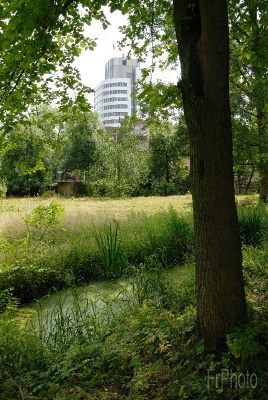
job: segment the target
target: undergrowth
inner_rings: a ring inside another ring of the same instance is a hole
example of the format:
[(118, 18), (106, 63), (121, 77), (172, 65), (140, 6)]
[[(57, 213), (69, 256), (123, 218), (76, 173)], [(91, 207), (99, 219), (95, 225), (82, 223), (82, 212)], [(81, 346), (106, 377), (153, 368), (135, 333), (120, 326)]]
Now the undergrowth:
[[(173, 208), (149, 216), (145, 214), (133, 214), (124, 220), (95, 225), (88, 221), (76, 228), (75, 235), (62, 230), (58, 220), (55, 226), (52, 221), (45, 230), (37, 224), (39, 235), (26, 236), (37, 231), (34, 226), (23, 235), (2, 238), (1, 247), (6, 250), (2, 257), (0, 288), (1, 313), (0, 318), (0, 399), (51, 400), (105, 399), (136, 400), (175, 400), (179, 399), (220, 400), (240, 399), (247, 400), (266, 400), (268, 393), (268, 364), (267, 360), (268, 336), (268, 287), (267, 212), (265, 207), (251, 207), (247, 205), (238, 210), (243, 253), (243, 265), (249, 315), (248, 322), (238, 327), (227, 335), (225, 346), (220, 349), (204, 343), (196, 334), (196, 317), (193, 254), (193, 233), (191, 217), (187, 215), (180, 216)], [(120, 275), (127, 279), (112, 293), (96, 291), (92, 297), (83, 296), (76, 285), (98, 279), (116, 280)], [(18, 307), (18, 302), (38, 297), (53, 290), (54, 307), (49, 309), (40, 300), (37, 316), (29, 317), (27, 309)], [(166, 268), (179, 265), (172, 273)], [(68, 291), (57, 291), (62, 287), (69, 287)]]
[[(184, 263), (194, 256), (193, 224), (191, 214), (180, 215), (171, 207), (167, 210), (160, 211), (150, 216), (144, 213), (135, 213), (120, 221), (116, 220), (95, 225), (89, 220), (85, 220), (81, 225), (63, 228), (61, 222), (64, 215), (64, 208), (53, 201), (50, 205), (37, 207), (24, 217), (25, 230), (19, 235), (4, 237), (0, 239), (1, 256), (0, 261), (0, 289), (1, 309), (7, 300), (7, 295), (11, 295), (23, 303), (39, 297), (51, 291), (58, 290), (68, 286), (68, 278), (70, 271), (73, 276), (76, 284), (84, 284), (92, 281), (116, 279), (121, 276), (126, 276), (144, 264), (151, 265), (160, 264), (165, 268)], [(266, 241), (268, 220), (265, 206), (258, 206), (254, 207), (246, 205), (239, 207), (238, 211), (241, 239), (244, 246), (260, 246)]]
[(247, 205), (245, 206), (240, 206), (238, 209), (238, 214), (241, 238), (243, 245), (247, 246), (251, 246), (255, 247), (260, 245), (267, 240), (268, 216), (266, 206), (265, 204), (259, 204), (256, 206)]
[[(127, 285), (119, 285), (113, 296), (96, 292), (94, 297), (89, 299), (82, 296), (75, 287), (69, 290), (69, 301), (66, 300), (66, 292), (56, 294), (54, 309), (47, 310), (40, 305), (37, 317), (30, 319), (15, 307), (9, 306), (0, 318), (0, 399), (76, 400), (81, 399), (171, 400), (182, 399), (217, 400), (244, 399), (266, 399), (268, 391), (267, 382), (267, 352), (268, 334), (267, 311), (268, 303), (261, 298), (262, 309), (256, 301), (255, 294), (251, 287), (247, 285), (247, 294), (250, 301), (250, 322), (227, 335), (226, 347), (220, 351), (212, 345), (208, 346), (196, 336), (196, 317), (194, 287), (194, 265), (186, 265), (177, 269), (179, 280), (165, 273), (159, 266), (153, 271), (148, 272), (144, 266), (130, 278)], [(240, 379), (247, 375), (254, 378), (250, 387)], [(245, 267), (247, 275), (253, 271), (248, 257)], [(267, 272), (263, 272), (261, 279), (267, 278)]]
[(185, 215), (180, 217), (173, 208), (148, 216), (144, 213), (131, 215), (121, 222), (115, 220), (109, 223), (94, 225), (90, 220), (79, 226), (70, 228), (71, 234), (67, 229), (63, 229), (60, 222), (65, 212), (61, 206), (54, 202), (47, 206), (39, 206), (23, 219), (27, 229), (19, 236), (2, 238), (0, 245), (2, 249), (0, 269), (0, 288), (1, 298), (6, 298), (7, 292), (22, 302), (30, 301), (52, 291), (61, 289), (68, 286), (68, 277), (70, 273), (74, 278), (75, 284), (83, 284), (98, 280), (109, 280), (128, 275), (144, 263), (148, 265), (158, 263), (165, 267), (169, 267), (182, 263), (193, 255), (193, 233), (191, 216)]

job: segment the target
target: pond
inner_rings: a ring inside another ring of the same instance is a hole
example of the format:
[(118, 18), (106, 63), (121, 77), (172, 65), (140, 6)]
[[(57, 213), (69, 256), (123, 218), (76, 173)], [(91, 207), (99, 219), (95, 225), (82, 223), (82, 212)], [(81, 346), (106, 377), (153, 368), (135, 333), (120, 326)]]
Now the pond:
[[(148, 297), (151, 293), (155, 301), (160, 294), (159, 293), (158, 283), (162, 276), (167, 279), (174, 287), (178, 287), (184, 281), (189, 279), (193, 274), (193, 266), (186, 265), (155, 273), (141, 273), (132, 278), (122, 279), (112, 282), (98, 282), (82, 287), (76, 287), (57, 292), (52, 293), (26, 305), (20, 308), (19, 316), (21, 323), (30, 324), (39, 335), (44, 339), (54, 336), (70, 337), (79, 332), (91, 337), (98, 334), (116, 319), (118, 312), (128, 312), (143, 302), (143, 296)], [(139, 293), (141, 288), (144, 293)]]

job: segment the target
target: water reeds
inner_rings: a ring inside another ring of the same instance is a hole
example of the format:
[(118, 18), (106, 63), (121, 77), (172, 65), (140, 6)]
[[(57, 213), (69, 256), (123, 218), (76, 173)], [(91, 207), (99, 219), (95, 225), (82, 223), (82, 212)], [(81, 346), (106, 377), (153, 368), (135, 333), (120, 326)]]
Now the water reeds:
[(102, 262), (102, 271), (101, 275), (104, 280), (108, 280), (113, 279), (121, 275), (121, 267), (120, 262), (122, 262), (121, 245), (120, 239), (118, 238), (119, 222), (114, 220), (114, 228), (112, 221), (108, 227), (104, 227), (104, 230), (98, 230), (94, 225), (94, 235), (100, 254)]

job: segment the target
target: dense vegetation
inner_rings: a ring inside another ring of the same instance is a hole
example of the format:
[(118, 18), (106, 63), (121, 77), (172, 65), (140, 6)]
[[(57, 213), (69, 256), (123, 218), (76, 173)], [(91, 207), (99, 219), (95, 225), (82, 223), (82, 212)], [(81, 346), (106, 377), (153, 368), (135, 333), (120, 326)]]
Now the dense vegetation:
[[(239, 197), (239, 219), (244, 258), (243, 265), (250, 318), (248, 323), (227, 334), (226, 344), (220, 351), (211, 342), (209, 347), (196, 334), (196, 322), (193, 256), (193, 234), (190, 196), (180, 197), (115, 200), (61, 199), (50, 200), (32, 199), (2, 201), (1, 223), (3, 232), (0, 244), (7, 249), (1, 260), (1, 301), (2, 313), (0, 317), (0, 398), (7, 399), (186, 399), (229, 399), (236, 396), (243, 399), (265, 399), (267, 395), (267, 346), (268, 337), (267, 314), (267, 248), (268, 216), (265, 206), (257, 206), (256, 197)], [(69, 288), (67, 305), (65, 292), (58, 292), (54, 307), (48, 311), (41, 301), (38, 314), (30, 323), (28, 308), (20, 308), (18, 304), (49, 292), (53, 293), (62, 287)], [(84, 297), (91, 288), (80, 290), (77, 286), (98, 279), (113, 280), (111, 292), (96, 291), (93, 297)], [(246, 374), (252, 379), (244, 382)], [(181, 265), (170, 271), (172, 265)], [(147, 207), (149, 201), (150, 213)]]
[[(1, 2), (0, 13), (1, 36), (0, 40), (2, 72), (1, 77), (1, 102), (0, 114), (4, 157), (12, 145), (11, 136), (17, 128), (17, 122), (29, 124), (29, 115), (35, 105), (44, 103), (44, 99), (56, 102), (62, 112), (68, 112), (72, 103), (74, 112), (88, 112), (85, 94), (89, 91), (81, 84), (79, 73), (73, 66), (74, 59), (84, 49), (93, 49), (97, 43), (86, 36), (84, 28), (94, 20), (100, 21), (104, 30), (108, 23), (103, 6), (107, 6), (111, 12), (116, 10), (128, 15), (128, 24), (121, 28), (124, 35), (121, 45), (130, 43), (130, 52), (143, 61), (151, 53), (151, 68), (142, 72), (145, 91), (140, 97), (148, 100), (147, 114), (155, 121), (155, 116), (167, 121), (171, 115), (176, 118), (182, 114), (182, 105), (188, 132), (191, 161), (191, 191), (193, 200), (196, 255), (196, 292), (199, 335), (207, 339), (221, 338), (224, 333), (247, 318), (246, 301), (242, 270), (242, 255), (233, 185), (233, 126), (239, 129), (238, 141), (251, 157), (238, 157), (240, 166), (246, 161), (246, 173), (253, 158), (259, 173), (260, 199), (265, 202), (268, 192), (266, 149), (267, 123), (267, 3), (259, 0), (234, 2), (225, 0), (215, 0), (212, 8), (209, 0), (196, 1), (186, 0), (162, 1), (94, 1), (85, 0), (33, 1), (15, 0), (11, 3), (5, 0)], [(101, 191), (108, 195), (139, 195), (140, 183), (150, 186), (150, 182), (144, 180), (144, 170), (140, 171), (118, 163), (122, 158), (121, 146), (112, 146), (115, 157), (112, 164), (114, 182), (102, 182)], [(33, 193), (43, 179), (43, 172), (32, 182), (31, 172), (45, 171), (47, 149), (39, 146), (37, 155), (32, 143), (26, 140), (25, 152), (33, 155), (33, 163), (25, 162), (16, 150), (15, 169), (9, 178), (21, 190), (16, 178), (27, 175), (23, 181), (27, 192), (31, 193), (30, 187), (34, 182)], [(70, 136), (66, 158), (68, 164), (75, 168), (82, 166), (73, 156), (79, 149), (79, 158), (86, 162), (87, 169), (95, 161), (96, 147), (91, 137), (80, 137), (75, 130)], [(178, 68), (178, 57), (180, 62), (180, 72), (179, 83), (166, 86), (160, 82), (153, 86), (147, 79), (157, 64), (163, 68)], [(177, 192), (178, 184), (177, 179), (170, 183), (170, 168), (164, 168), (166, 182), (157, 184), (165, 194)], [(240, 167), (237, 171), (238, 186), (240, 191), (242, 181), (247, 179), (246, 189), (250, 185), (255, 166), (246, 178)], [(230, 112), (230, 65), (236, 107)], [(131, 169), (135, 170), (135, 189), (129, 187), (129, 173)], [(251, 125), (253, 136), (244, 135), (244, 125)], [(80, 144), (93, 151), (86, 157)], [(163, 146), (162, 150), (164, 154), (170, 153)], [(9, 167), (5, 171), (4, 178), (8, 175)], [(252, 140), (256, 132), (258, 141)]]
[[(34, 195), (42, 193), (54, 182), (58, 171), (83, 176), (83, 194), (110, 197), (186, 193), (189, 188), (189, 176), (181, 166), (181, 157), (191, 155), (191, 189), (195, 221), (173, 206), (150, 215), (146, 212), (103, 219), (92, 218), (88, 224), (83, 213), (79, 221), (73, 216), (72, 224), (61, 201), (36, 203), (27, 214), (3, 202), (3, 215), (21, 216), (15, 223), (4, 226), (1, 243), (0, 396), (5, 399), (70, 399), (86, 398), (171, 399), (184, 398), (207, 399), (265, 399), (267, 395), (267, 214), (266, 205), (240, 205), (237, 220), (233, 176), (234, 167), (239, 190), (248, 189), (257, 170), (260, 199), (264, 204), (268, 198), (267, 97), (267, 2), (260, 0), (229, 1), (225, 0), (122, 1), (56, 0), (2, 0), (0, 8), (0, 67), (1, 194)], [(125, 36), (121, 45), (130, 44), (131, 52), (143, 62), (150, 52), (152, 67), (143, 71), (143, 86), (139, 96), (143, 111), (150, 122), (150, 138), (148, 142), (130, 134), (131, 121), (124, 121), (113, 139), (103, 131), (96, 116), (89, 111), (85, 96), (90, 90), (81, 84), (79, 73), (73, 66), (74, 59), (84, 49), (93, 49), (96, 43), (85, 35), (85, 26), (97, 19), (106, 29), (108, 23), (104, 10), (104, 5), (128, 15), (128, 24), (121, 29)], [(24, 318), (18, 305), (49, 292), (55, 291), (68, 287), (73, 298), (71, 308), (65, 307), (64, 297), (58, 296), (57, 307), (47, 313), (40, 307), (37, 321)], [(80, 295), (76, 285), (104, 279), (112, 281), (125, 277), (114, 299), (110, 295), (84, 300)], [(179, 56), (181, 73), (177, 84), (147, 83), (155, 66), (177, 68)], [(58, 105), (56, 111), (44, 107), (45, 99)], [(179, 264), (176, 278), (167, 268)], [(195, 274), (191, 269), (195, 254)]]
[(0, 157), (0, 179), (2, 183), (1, 194), (10, 196), (39, 195), (52, 188), (56, 189), (57, 180), (63, 181), (72, 176), (80, 181), (79, 195), (118, 197), (122, 196), (184, 194), (188, 192), (190, 187), (189, 173), (182, 159), (188, 156), (186, 128), (182, 124), (160, 123), (150, 126), (150, 135), (141, 132), (133, 134), (135, 119), (127, 118), (121, 123), (121, 127), (114, 129), (112, 133), (105, 131), (100, 121), (99, 116), (91, 111), (77, 113), (73, 108), (64, 114), (53, 108), (42, 106), (35, 111), (24, 124), (18, 125), (13, 130), (3, 141), (2, 146), (5, 150)]
[[(2, 203), (2, 215), (4, 226), (4, 231), (1, 238), (1, 245), (5, 250), (1, 255), (1, 274), (0, 289), (8, 294), (12, 291), (13, 296), (23, 301), (28, 301), (47, 293), (49, 289), (58, 289), (67, 285), (70, 279), (75, 283), (83, 283), (101, 279), (109, 280), (128, 275), (133, 266), (137, 267), (144, 264), (157, 263), (165, 267), (174, 265), (183, 262), (184, 258), (192, 253), (193, 245), (192, 219), (185, 215), (179, 216), (171, 204), (176, 204), (175, 198), (167, 202), (163, 211), (159, 210), (150, 216), (145, 212), (131, 213), (127, 214), (123, 208), (124, 200), (118, 200), (113, 202), (115, 209), (110, 219), (106, 216), (109, 200), (66, 200), (59, 198), (53, 201), (44, 199), (34, 199), (30, 202), (31, 206), (37, 205), (30, 211), (21, 210), (17, 209), (17, 204), (23, 204), (23, 200), (19, 201), (7, 200)], [(97, 218), (94, 214), (88, 212), (96, 203), (103, 207), (101, 215)], [(143, 199), (142, 203), (145, 211), (149, 204), (158, 204), (159, 200), (151, 198)], [(115, 215), (117, 207), (125, 217)], [(13, 216), (11, 225), (4, 219)], [(63, 208), (68, 203), (67, 210)], [(131, 203), (125, 203), (129, 207)]]

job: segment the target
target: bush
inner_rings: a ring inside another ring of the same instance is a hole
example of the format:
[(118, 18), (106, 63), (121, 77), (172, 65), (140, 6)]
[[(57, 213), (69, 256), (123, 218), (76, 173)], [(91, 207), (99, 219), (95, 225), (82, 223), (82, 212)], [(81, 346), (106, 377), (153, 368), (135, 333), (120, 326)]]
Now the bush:
[(87, 196), (93, 196), (95, 194), (94, 189), (95, 191), (94, 185), (89, 182), (79, 182), (78, 189), (78, 195)]
[(7, 188), (5, 180), (1, 179), (0, 180), (0, 198), (2, 198), (6, 196)]
[(104, 179), (100, 179), (93, 184), (94, 190), (94, 194), (95, 192), (96, 196), (105, 197), (116, 197), (115, 195), (115, 191), (114, 182), (108, 179), (102, 178)]
[(163, 196), (178, 195), (182, 195), (188, 193), (190, 190), (190, 175), (185, 175), (187, 176), (180, 176), (176, 178), (169, 182), (167, 182), (165, 178), (156, 180), (158, 179), (153, 180), (151, 185), (150, 192), (153, 195)]
[(240, 234), (242, 242), (245, 246), (258, 246), (262, 244), (265, 238), (268, 226), (267, 211), (265, 205), (260, 204), (256, 207), (248, 206), (240, 207), (238, 210), (238, 214), (240, 230)]
[(64, 266), (63, 271), (70, 271), (74, 278), (75, 283), (79, 285), (90, 282), (94, 280), (99, 280), (101, 276), (102, 269), (100, 263), (100, 258), (98, 253), (92, 249), (90, 252), (87, 248), (83, 250), (73, 247), (64, 259)]
[(187, 170), (184, 165), (180, 163), (176, 167), (176, 174), (174, 170), (171, 177), (172, 178), (168, 181), (164, 175), (160, 176), (156, 176), (152, 175), (150, 181), (150, 185), (147, 184), (147, 190), (149, 190), (152, 195), (166, 196), (173, 195), (182, 195), (190, 192), (191, 178), (188, 168)]

